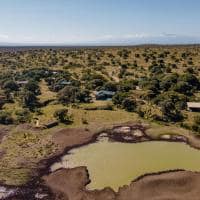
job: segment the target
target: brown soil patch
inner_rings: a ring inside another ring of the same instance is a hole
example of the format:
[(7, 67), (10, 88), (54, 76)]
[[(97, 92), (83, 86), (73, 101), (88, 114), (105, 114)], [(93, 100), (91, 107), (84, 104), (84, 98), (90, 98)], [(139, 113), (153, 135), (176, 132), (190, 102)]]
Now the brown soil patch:
[(200, 192), (198, 185), (200, 184), (200, 173), (190, 172), (186, 171), (168, 172), (159, 174), (149, 175), (145, 176), (134, 182), (132, 182), (130, 186), (125, 186), (119, 189), (119, 193), (114, 193), (113, 189), (107, 188), (103, 190), (88, 191), (85, 187), (89, 181), (87, 171), (85, 167), (80, 167), (72, 169), (65, 169), (59, 170), (47, 176), (43, 177), (45, 184), (51, 188), (56, 197), (54, 198), (57, 200), (63, 199), (64, 200), (199, 200)]
[(71, 147), (77, 145), (86, 143), (90, 141), (94, 134), (95, 133), (93, 133), (86, 129), (80, 128), (70, 128), (66, 129), (63, 129), (54, 134), (53, 139), (54, 142), (59, 145), (59, 147), (61, 151), (65, 148)]
[(165, 173), (158, 175), (152, 175), (146, 176), (137, 181), (132, 183), (129, 187), (125, 187), (121, 188), (117, 197), (116, 200), (137, 200), (141, 199), (156, 200), (199, 200), (200, 192), (199, 188), (200, 180), (200, 173), (191, 172), (185, 171), (181, 171), (177, 172)]
[(5, 135), (6, 136), (8, 134), (11, 128), (8, 126), (1, 126), (0, 129), (0, 143), (1, 143)]
[[(122, 186), (116, 194), (111, 188), (106, 188), (102, 190), (95, 190), (89, 191), (86, 187), (89, 182), (89, 175), (86, 167), (79, 167), (71, 169), (61, 169), (51, 173), (48, 172), (49, 167), (72, 148), (76, 148), (96, 141), (96, 139), (100, 133), (108, 133), (111, 139), (115, 139), (117, 141), (127, 142), (126, 139), (127, 134), (132, 140), (128, 142), (138, 142), (146, 140), (157, 140), (145, 134), (147, 127), (140, 124), (124, 124), (122, 125), (116, 125), (102, 130), (75, 128), (62, 129), (56, 132), (53, 136), (54, 143), (58, 145), (58, 149), (51, 158), (44, 161), (45, 171), (41, 172), (41, 178), (37, 178), (33, 183), (29, 184), (25, 187), (20, 188), (21, 193), (16, 195), (18, 197), (13, 199), (22, 199), (22, 195), (26, 199), (35, 199), (36, 192), (40, 190), (48, 196), (42, 199), (49, 200), (51, 199), (58, 200), (199, 200), (200, 192), (198, 185), (200, 184), (200, 173), (182, 171), (166, 172), (143, 176), (131, 183), (130, 186)], [(187, 142), (192, 146), (199, 147), (199, 139), (191, 136), (192, 137), (187, 137)], [(138, 138), (134, 134), (136, 129), (142, 131), (143, 135)], [(126, 131), (123, 133), (118, 133), (121, 126), (129, 126), (132, 128), (121, 128)]]
[(45, 180), (46, 185), (50, 187), (55, 195), (55, 199), (58, 200), (62, 199), (65, 200), (85, 200), (83, 199), (91, 200), (95, 199), (96, 200), (100, 200), (104, 199), (105, 200), (114, 199), (115, 195), (115, 193), (110, 189), (105, 189), (101, 191), (91, 191), (91, 192), (86, 190), (85, 187), (89, 182), (88, 175), (87, 171), (85, 167), (77, 167), (79, 168), (69, 169), (64, 169), (56, 171), (56, 172), (44, 177), (43, 179)]

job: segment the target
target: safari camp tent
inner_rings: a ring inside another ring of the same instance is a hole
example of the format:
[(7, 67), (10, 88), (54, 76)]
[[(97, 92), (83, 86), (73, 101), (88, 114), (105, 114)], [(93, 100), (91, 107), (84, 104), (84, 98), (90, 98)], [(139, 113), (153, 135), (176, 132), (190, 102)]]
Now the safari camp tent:
[(99, 90), (101, 91), (97, 91), (95, 95), (96, 96), (96, 100), (108, 100), (112, 99), (112, 98), (115, 94), (115, 92), (103, 90)]
[(187, 102), (187, 107), (189, 111), (196, 112), (200, 112), (200, 102)]

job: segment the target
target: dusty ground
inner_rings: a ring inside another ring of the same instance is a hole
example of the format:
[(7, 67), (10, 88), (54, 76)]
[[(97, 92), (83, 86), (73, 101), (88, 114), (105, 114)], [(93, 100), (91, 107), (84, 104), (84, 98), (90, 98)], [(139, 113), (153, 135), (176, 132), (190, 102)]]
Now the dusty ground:
[[(145, 199), (152, 200), (197, 200), (199, 191), (198, 190), (198, 186), (200, 182), (200, 173), (189, 172), (185, 171), (180, 171), (157, 174), (158, 175), (148, 175), (141, 178), (134, 182), (129, 186), (125, 186), (120, 189), (118, 193), (116, 193), (110, 188), (106, 188), (103, 190), (87, 191), (86, 186), (89, 182), (89, 175), (87, 170), (84, 166), (72, 169), (62, 169), (48, 175), (43, 176), (42, 178), (45, 182), (45, 186), (48, 186), (55, 195), (55, 199), (57, 200), (61, 199), (66, 200), (141, 200)], [(66, 129), (58, 132), (54, 135), (54, 140), (62, 149), (68, 147), (69, 149), (73, 146), (78, 146), (84, 143), (86, 144), (96, 139), (94, 133), (88, 130), (84, 129)], [(198, 138), (187, 135), (184, 136), (189, 138), (185, 141), (190, 143), (191, 146), (199, 147), (199, 143)], [(119, 129), (118, 128), (112, 129), (116, 131)], [(131, 124), (135, 127), (139, 128), (133, 124)], [(128, 124), (124, 124), (125, 127)], [(126, 131), (126, 129), (121, 129)], [(149, 135), (150, 133), (147, 131)]]
[(112, 189), (108, 188), (100, 191), (96, 190), (94, 191), (90, 191), (86, 190), (85, 186), (89, 181), (86, 168), (82, 167), (71, 169), (63, 169), (44, 177), (45, 182), (53, 191), (56, 194), (55, 199), (58, 200), (62, 199), (65, 200), (199, 200), (200, 192), (199, 188), (200, 180), (200, 173), (181, 171), (165, 173), (154, 175), (145, 176), (138, 180), (139, 181), (132, 182), (130, 186), (125, 186), (120, 189), (118, 193), (114, 193)]
[[(124, 186), (119, 189), (118, 193), (116, 193), (110, 188), (106, 188), (103, 190), (88, 191), (85, 186), (89, 183), (89, 175), (87, 169), (84, 167), (78, 167), (80, 168), (68, 169), (62, 169), (50, 174), (45, 176), (42, 178), (45, 182), (45, 186), (50, 187), (52, 191), (55, 195), (55, 199), (57, 200), (61, 199), (66, 200), (141, 200), (183, 200), (199, 200), (200, 190), (199, 192), (198, 186), (200, 183), (200, 173), (189, 172), (185, 171), (180, 171), (168, 172), (159, 174), (149, 175), (142, 177), (137, 180), (132, 182), (130, 186)], [(63, 147), (67, 145), (76, 145), (81, 141), (84, 143), (88, 143), (94, 137), (92, 133), (87, 130), (74, 129), (67, 131), (67, 132), (63, 130), (55, 135), (53, 139)], [(187, 141), (191, 146), (200, 147), (200, 143), (198, 139), (192, 135), (184, 135), (187, 139)], [(127, 124), (123, 125), (126, 126)]]
[[(160, 139), (155, 137), (153, 138), (150, 137), (150, 132), (146, 131), (149, 125), (129, 123), (128, 124), (124, 124), (122, 129), (118, 126), (102, 127), (104, 128), (98, 130), (91, 127), (90, 129), (82, 128), (75, 128), (61, 129), (53, 135), (53, 142), (58, 145), (58, 149), (51, 158), (46, 160), (41, 163), (45, 171), (41, 171), (40, 178), (38, 178), (33, 182), (24, 187), (20, 188), (18, 193), (12, 197), (7, 198), (13, 200), (28, 200), (38, 199), (51, 200), (49, 199), (58, 200), (141, 200), (199, 200), (200, 192), (198, 185), (200, 184), (200, 173), (181, 171), (168, 172), (157, 174), (144, 176), (133, 182), (128, 186), (122, 186), (116, 194), (111, 188), (106, 188), (103, 190), (95, 190), (91, 191), (87, 190), (86, 186), (89, 182), (89, 175), (86, 167), (79, 167), (72, 169), (61, 169), (51, 173), (48, 170), (53, 163), (59, 160), (60, 157), (72, 148), (78, 147), (84, 144), (87, 144), (95, 141), (99, 133), (107, 131), (114, 140), (114, 135), (118, 135), (117, 140), (123, 140), (124, 138), (119, 135), (119, 130), (126, 132), (130, 129), (126, 126), (131, 126), (131, 130), (139, 129), (143, 132), (147, 133), (141, 137), (141, 141), (150, 139)], [(185, 134), (183, 139), (190, 143), (191, 146), (200, 147), (199, 139)], [(139, 140), (135, 140), (135, 136), (132, 135), (133, 139), (132, 142), (138, 142)], [(131, 137), (131, 132), (129, 133)]]
[[(9, 128), (7, 127), (2, 127), (0, 130), (0, 143), (1, 143), (5, 135), (9, 132)], [(0, 160), (2, 158), (5, 153), (5, 150), (0, 150)]]
[(153, 175), (147, 176), (143, 178), (138, 181), (134, 182), (128, 187), (123, 187), (119, 192), (116, 199), (119, 200), (137, 200), (141, 199), (141, 200), (145, 199), (152, 200), (199, 200), (200, 190), (199, 192), (200, 177), (200, 173), (189, 172), (183, 171), (179, 171), (181, 172), (162, 173), (164, 174), (157, 175)]
[(85, 167), (78, 167), (80, 168), (68, 169), (64, 169), (56, 171), (56, 172), (42, 178), (45, 180), (45, 184), (51, 188), (55, 194), (56, 194), (54, 199), (59, 200), (61, 195), (62, 197), (61, 199), (66, 200), (71, 200), (69, 199), (75, 200), (88, 199), (95, 199), (100, 200), (105, 199), (114, 199), (115, 195), (115, 193), (111, 190), (113, 189), (108, 189), (108, 188), (101, 191), (87, 191), (85, 188), (85, 184), (86, 186), (89, 182), (87, 170)]

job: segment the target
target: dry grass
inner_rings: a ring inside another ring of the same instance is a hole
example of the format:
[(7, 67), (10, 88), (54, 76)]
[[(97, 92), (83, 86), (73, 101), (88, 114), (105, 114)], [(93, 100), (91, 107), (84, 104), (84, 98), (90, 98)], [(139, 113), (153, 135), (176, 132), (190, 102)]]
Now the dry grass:
[[(136, 120), (138, 119), (138, 115), (134, 113), (130, 113), (123, 110), (118, 109), (112, 110), (114, 111), (106, 110), (96, 110), (88, 111), (84, 110), (84, 107), (88, 106), (92, 107), (93, 106), (102, 106), (107, 104), (107, 102), (103, 101), (96, 101), (95, 103), (89, 104), (82, 104), (80, 108), (75, 108), (64, 106), (60, 104), (53, 105), (49, 105), (43, 108), (42, 110), (43, 114), (39, 116), (37, 116), (39, 119), (41, 124), (50, 121), (55, 120), (54, 116), (53, 116), (55, 111), (62, 108), (66, 108), (68, 109), (70, 114), (72, 114), (73, 118), (74, 119), (73, 124), (67, 126), (70, 127), (78, 127), (85, 126), (89, 124), (99, 124), (99, 125), (103, 124), (118, 123), (123, 122)], [(84, 123), (87, 122), (87, 124)]]
[(42, 94), (38, 96), (39, 99), (41, 103), (47, 101), (47, 100), (51, 100), (56, 99), (56, 95), (58, 95), (54, 92), (50, 91), (48, 87), (46, 82), (43, 80), (42, 80), (39, 85), (40, 87), (41, 93)]
[(170, 125), (166, 126), (161, 124), (153, 123), (151, 123), (150, 127), (147, 131), (147, 134), (154, 138), (157, 138), (162, 135), (179, 135), (188, 136), (190, 132), (190, 131), (187, 130), (176, 126), (174, 125)]
[(83, 125), (83, 120), (87, 122), (89, 126), (95, 124), (99, 126), (106, 125), (106, 124), (121, 123), (129, 121), (134, 121), (138, 120), (138, 118), (137, 114), (133, 113), (129, 113), (123, 110), (113, 110), (115, 111), (102, 110), (88, 111), (77, 109), (72, 109), (72, 113), (74, 117), (74, 123), (70, 126), (73, 127), (77, 127), (85, 125), (84, 123)]
[(37, 167), (37, 162), (42, 159), (46, 157), (51, 155), (56, 149), (55, 145), (51, 142), (51, 133), (47, 130), (40, 132), (33, 132), (29, 130), (25, 130), (18, 127), (13, 129), (0, 145), (0, 150), (6, 152), (5, 155), (1, 158), (0, 167), (0, 172), (1, 180), (5, 180), (6, 184), (10, 184), (19, 185), (27, 182), (30, 178), (30, 173), (33, 169)]

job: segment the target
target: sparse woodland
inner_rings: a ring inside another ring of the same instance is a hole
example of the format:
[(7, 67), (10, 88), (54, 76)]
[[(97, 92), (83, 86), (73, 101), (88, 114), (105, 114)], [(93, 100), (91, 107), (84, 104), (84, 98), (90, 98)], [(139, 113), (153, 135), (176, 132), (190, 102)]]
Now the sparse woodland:
[[(200, 132), (200, 127), (198, 123), (199, 114), (188, 112), (186, 104), (189, 101), (200, 102), (200, 97), (199, 93), (200, 87), (200, 46), (178, 46), (154, 47), (142, 46), (140, 47), (119, 48), (53, 49), (36, 49), (19, 51), (5, 52), (0, 52), (0, 68), (1, 100), (0, 123), (7, 124), (33, 122), (36, 117), (41, 118), (41, 122), (51, 120), (55, 117), (56, 107), (59, 109), (66, 107), (83, 109), (84, 103), (91, 104), (98, 109), (98, 103), (94, 98), (94, 92), (102, 90), (116, 92), (109, 104), (102, 107), (105, 108), (110, 106), (113, 109), (123, 109), (128, 112), (132, 112), (137, 113), (139, 117), (149, 120), (168, 123), (177, 123), (178, 125), (196, 132)], [(54, 105), (55, 109), (52, 114), (50, 119), (44, 115), (50, 105)], [(76, 121), (76, 114), (73, 119)]]
[[(200, 102), (200, 46), (142, 46), (138, 47), (85, 48), (72, 49), (68, 48), (42, 49), (21, 49), (0, 52), (0, 117), (1, 137), (5, 137), (0, 144), (1, 161), (0, 166), (0, 177), (8, 184), (20, 185), (27, 182), (33, 176), (32, 171), (36, 168), (39, 161), (52, 155), (57, 151), (57, 146), (52, 139), (52, 135), (61, 128), (79, 128), (97, 130), (105, 125), (128, 122), (141, 122), (150, 124), (149, 134), (156, 138), (167, 134), (187, 136), (191, 133), (196, 135), (200, 133), (200, 113), (187, 111), (187, 101)], [(102, 95), (107, 94), (113, 97), (108, 99), (96, 98), (97, 93)]]

